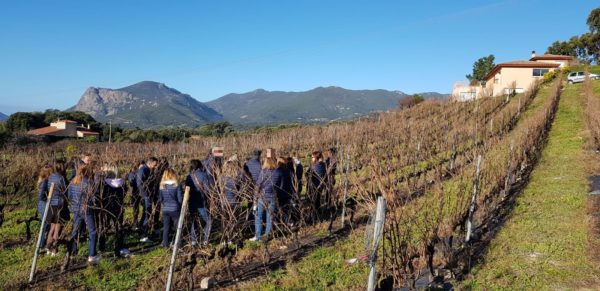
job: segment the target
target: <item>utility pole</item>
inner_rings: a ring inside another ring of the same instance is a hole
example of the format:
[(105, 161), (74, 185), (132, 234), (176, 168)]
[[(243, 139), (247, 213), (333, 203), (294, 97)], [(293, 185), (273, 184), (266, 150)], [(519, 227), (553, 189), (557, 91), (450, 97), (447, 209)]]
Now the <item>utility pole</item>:
[(112, 137), (112, 119), (109, 119), (109, 143), (111, 143)]

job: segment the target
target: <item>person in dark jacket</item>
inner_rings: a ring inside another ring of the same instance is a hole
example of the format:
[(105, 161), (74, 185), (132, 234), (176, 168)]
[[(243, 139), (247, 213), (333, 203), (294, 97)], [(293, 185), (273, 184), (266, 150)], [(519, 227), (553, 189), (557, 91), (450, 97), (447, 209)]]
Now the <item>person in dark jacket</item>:
[(223, 172), (221, 177), (221, 181), (223, 189), (224, 201), (222, 198), (222, 202), (226, 202), (228, 205), (228, 207), (223, 206), (226, 210), (228, 208), (232, 210), (236, 209), (240, 202), (239, 193), (241, 193), (244, 183), (245, 176), (241, 169), (237, 156), (234, 156), (228, 160), (225, 164), (223, 168)]
[(293, 200), (294, 194), (294, 183), (295, 175), (292, 167), (289, 166), (286, 158), (280, 156), (277, 160), (277, 165), (282, 175), (282, 179), (281, 188), (278, 188), (278, 195), (277, 195), (279, 207), (281, 210), (281, 218), (284, 223), (287, 224), (290, 222), (290, 217), (292, 209)]
[(102, 196), (102, 205), (103, 209), (102, 213), (103, 231), (100, 232), (99, 239), (99, 244), (104, 245), (106, 241), (106, 235), (111, 225), (114, 229), (115, 240), (114, 243), (114, 252), (116, 256), (120, 256), (127, 257), (130, 253), (128, 249), (124, 248), (123, 220), (124, 210), (124, 198), (127, 190), (125, 180), (117, 176), (117, 166), (109, 166), (104, 168), (105, 175), (103, 183)]
[(139, 228), (139, 209), (142, 198), (138, 187), (137, 180), (137, 173), (139, 169), (145, 165), (145, 161), (141, 161), (141, 162), (135, 165), (128, 174), (127, 178), (131, 191), (131, 201), (133, 208), (133, 214), (132, 212), (133, 220), (133, 224), (134, 228)]
[(319, 151), (314, 151), (311, 156), (311, 165), (307, 173), (308, 187), (308, 195), (312, 202), (313, 211), (312, 212), (313, 220), (315, 220), (320, 210), (321, 206), (321, 194), (323, 191), (325, 184), (324, 184), (326, 173), (326, 167), (323, 161), (322, 153)]
[(189, 207), (191, 227), (190, 233), (193, 246), (197, 244), (196, 234), (196, 230), (200, 228), (199, 218), (200, 218), (205, 222), (204, 231), (201, 243), (205, 246), (208, 242), (212, 224), (210, 215), (208, 211), (207, 192), (210, 187), (210, 181), (202, 163), (200, 160), (195, 159), (190, 161), (190, 172), (186, 178), (185, 183), (186, 186), (190, 187)]
[(169, 247), (169, 236), (171, 228), (172, 227), (176, 228), (178, 223), (183, 200), (182, 192), (177, 181), (177, 176), (174, 170), (170, 169), (166, 169), (163, 174), (160, 184), (159, 193), (159, 201), (162, 205), (163, 226), (162, 247)]
[(65, 201), (65, 195), (67, 188), (64, 176), (65, 164), (63, 161), (56, 161), (53, 166), (52, 173), (48, 178), (48, 187), (49, 189), (53, 183), (55, 188), (51, 194), (50, 205), (47, 216), (47, 221), (50, 225), (50, 229), (47, 237), (46, 248), (50, 250), (52, 255), (56, 255), (58, 250), (57, 247), (58, 239), (62, 231), (63, 226), (66, 221), (64, 214), (65, 210), (67, 209)]
[[(38, 179), (38, 201), (37, 214), (41, 222), (43, 217), (47, 201), (49, 189), (48, 179), (52, 171), (52, 167), (45, 165), (40, 171)], [(46, 237), (50, 228), (50, 224), (46, 221), (44, 225), (44, 231), (43, 231), (40, 245), (45, 247), (46, 243)], [(47, 251), (47, 249), (44, 250)]]
[(255, 149), (252, 154), (250, 158), (244, 165), (244, 170), (247, 175), (251, 178), (255, 186), (258, 182), (258, 180), (262, 167), (260, 159), (262, 151), (258, 149)]
[(148, 229), (152, 208), (152, 203), (151, 198), (153, 187), (150, 182), (150, 177), (153, 169), (155, 169), (158, 163), (158, 158), (150, 157), (147, 162), (138, 169), (136, 176), (136, 184), (140, 194), (143, 204), (143, 211), (142, 215), (141, 224), (139, 228), (142, 238), (139, 240), (142, 242), (149, 242), (148, 233), (149, 229)]
[[(296, 198), (299, 199), (303, 189), (302, 178), (304, 171), (303, 166), (296, 152), (294, 152), (292, 158), (292, 165), (291, 165), (293, 169), (295, 178), (295, 183), (294, 185)], [(290, 161), (287, 162), (290, 163)]]
[(266, 236), (270, 234), (272, 227), (272, 223), (273, 217), (277, 210), (277, 193), (282, 188), (283, 176), (281, 169), (277, 168), (277, 164), (274, 158), (269, 157), (265, 159), (258, 181), (257, 188), (255, 226), (255, 236), (250, 241), (260, 241), (262, 236), (262, 218), (266, 211), (265, 231), (264, 234)]
[(336, 182), (336, 175), (338, 162), (337, 159), (337, 150), (334, 146), (326, 152), (326, 157), (324, 162), (326, 170), (324, 190), (325, 192), (325, 202), (328, 208), (333, 206), (333, 199), (334, 189)]
[(71, 211), (73, 215), (73, 227), (71, 233), (68, 250), (70, 255), (76, 255), (80, 236), (82, 231), (82, 227), (84, 223), (88, 233), (88, 244), (89, 242), (88, 259), (88, 263), (98, 263), (100, 258), (96, 253), (97, 232), (94, 214), (97, 203), (95, 193), (95, 188), (92, 181), (94, 174), (93, 170), (91, 166), (86, 165), (80, 167), (76, 176), (68, 187), (68, 195)]
[(215, 185), (218, 178), (218, 174), (220, 173), (223, 161), (223, 149), (219, 147), (215, 147), (210, 150), (208, 157), (203, 161), (204, 169), (207, 174), (211, 184), (211, 187)]

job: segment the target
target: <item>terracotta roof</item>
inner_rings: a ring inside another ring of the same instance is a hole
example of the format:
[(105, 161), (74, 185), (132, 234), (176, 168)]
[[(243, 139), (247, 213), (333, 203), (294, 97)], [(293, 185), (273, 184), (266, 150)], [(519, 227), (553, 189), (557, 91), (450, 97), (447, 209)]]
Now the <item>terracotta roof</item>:
[(536, 56), (530, 59), (530, 61), (541, 60), (572, 60), (575, 58), (571, 56), (562, 55), (548, 54), (543, 54), (545, 55)]
[(498, 64), (486, 75), (484, 79), (488, 80), (497, 73), (500, 69), (504, 67), (519, 68), (555, 68), (561, 65), (557, 63), (551, 63), (531, 61), (513, 61), (511, 62), (507, 62)]
[(63, 131), (64, 130), (51, 126), (47, 126), (49, 127), (45, 127), (32, 130), (28, 131), (27, 134), (34, 135), (45, 135), (49, 134), (56, 133)]

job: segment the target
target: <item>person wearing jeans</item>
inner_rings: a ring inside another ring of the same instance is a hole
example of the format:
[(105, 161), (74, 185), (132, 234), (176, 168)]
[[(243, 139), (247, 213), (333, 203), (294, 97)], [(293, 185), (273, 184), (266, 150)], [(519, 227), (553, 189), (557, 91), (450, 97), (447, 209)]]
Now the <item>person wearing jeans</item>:
[(68, 196), (72, 212), (74, 216), (73, 221), (73, 226), (70, 237), (69, 246), (69, 254), (73, 255), (77, 253), (79, 238), (82, 231), (83, 222), (88, 232), (89, 251), (88, 252), (88, 262), (92, 263), (96, 263), (100, 260), (96, 253), (96, 249), (97, 233), (94, 215), (95, 200), (94, 189), (90, 180), (94, 175), (92, 167), (85, 165), (79, 168), (77, 174), (68, 187)]
[(190, 160), (190, 172), (186, 178), (185, 183), (186, 186), (190, 187), (189, 208), (191, 218), (188, 227), (191, 228), (190, 232), (192, 244), (197, 245), (196, 230), (200, 228), (199, 217), (205, 222), (204, 231), (201, 243), (205, 245), (208, 244), (212, 223), (210, 215), (208, 212), (207, 193), (211, 186), (211, 182), (202, 162), (196, 159)]
[(158, 163), (158, 159), (151, 157), (145, 164), (141, 165), (136, 174), (136, 185), (137, 187), (143, 202), (143, 207), (144, 205), (142, 216), (140, 228), (140, 232), (142, 237), (140, 240), (142, 242), (149, 242), (148, 233), (148, 226), (151, 214), (152, 209), (151, 192), (151, 188), (148, 184), (148, 180), (150, 176), (151, 171), (155, 169)]
[[(256, 207), (255, 226), (255, 235), (250, 241), (260, 241), (262, 236), (267, 236), (270, 234), (272, 227), (272, 220), (275, 213), (277, 201), (277, 194), (283, 186), (283, 177), (282, 170), (276, 166), (278, 165), (274, 157), (267, 157), (264, 162), (258, 181), (257, 188)], [(266, 211), (265, 231), (264, 234), (262, 233), (263, 215)]]
[(172, 225), (175, 229), (177, 226), (183, 200), (181, 189), (177, 181), (177, 175), (174, 170), (169, 168), (164, 171), (159, 188), (159, 201), (162, 205), (163, 225), (162, 247), (169, 247), (169, 236)]
[(272, 229), (272, 225), (273, 217), (277, 210), (277, 206), (274, 200), (267, 201), (263, 201), (262, 199), (258, 201), (257, 206), (255, 222), (255, 237), (258, 242), (263, 234), (262, 233), (262, 219), (266, 211), (265, 230), (264, 235), (267, 236), (269, 235)]

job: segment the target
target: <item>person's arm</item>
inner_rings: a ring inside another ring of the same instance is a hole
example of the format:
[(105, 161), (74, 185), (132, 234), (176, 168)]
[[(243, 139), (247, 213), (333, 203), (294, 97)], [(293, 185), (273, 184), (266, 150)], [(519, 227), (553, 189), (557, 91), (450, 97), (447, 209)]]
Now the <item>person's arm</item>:
[(144, 173), (144, 168), (139, 168), (136, 174), (136, 183), (140, 196), (142, 196), (142, 197), (146, 196), (147, 192), (143, 184), (146, 178), (145, 174)]
[(38, 192), (38, 200), (41, 201), (45, 201), (47, 200), (48, 190), (48, 181), (49, 180), (45, 179), (40, 182)]
[(181, 187), (177, 186), (177, 198), (180, 204), (180, 206), (183, 202), (183, 197), (181, 189)]

